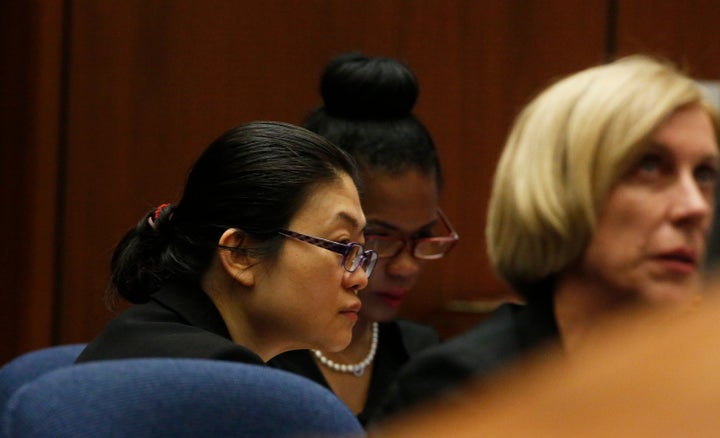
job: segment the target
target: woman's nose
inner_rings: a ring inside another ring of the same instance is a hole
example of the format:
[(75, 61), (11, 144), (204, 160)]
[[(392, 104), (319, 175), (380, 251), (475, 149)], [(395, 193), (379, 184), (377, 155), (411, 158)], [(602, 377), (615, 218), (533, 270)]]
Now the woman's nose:
[(671, 211), (672, 220), (676, 222), (698, 222), (703, 223), (706, 218), (708, 223), (714, 208), (713, 194), (703, 189), (698, 183), (693, 176), (686, 176), (679, 179), (676, 192), (672, 202)]
[(418, 274), (420, 270), (420, 261), (413, 257), (410, 248), (406, 248), (397, 255), (388, 260), (387, 260), (385, 268), (387, 273), (392, 276), (397, 276), (410, 277)]
[(343, 279), (345, 288), (355, 290), (361, 290), (368, 286), (369, 280), (367, 273), (363, 267), (359, 266), (354, 272), (347, 272)]

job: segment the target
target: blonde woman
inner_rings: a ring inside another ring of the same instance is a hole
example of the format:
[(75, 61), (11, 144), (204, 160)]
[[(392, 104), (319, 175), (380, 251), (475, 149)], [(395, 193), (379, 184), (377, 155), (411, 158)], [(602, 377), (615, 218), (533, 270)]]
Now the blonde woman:
[(521, 112), (512, 129), (497, 168), (488, 210), (487, 235), (489, 256), (496, 273), (525, 298), (527, 306), (505, 305), (491, 319), (455, 340), (421, 354), (404, 369), (384, 412), (388, 414), (445, 391), (473, 376), (487, 375), (542, 345), (552, 345), (569, 355), (591, 335), (596, 321), (614, 311), (632, 306), (662, 306), (696, 302), (712, 218), (718, 168), (718, 116), (694, 82), (671, 65), (638, 54), (573, 74), (544, 90)]

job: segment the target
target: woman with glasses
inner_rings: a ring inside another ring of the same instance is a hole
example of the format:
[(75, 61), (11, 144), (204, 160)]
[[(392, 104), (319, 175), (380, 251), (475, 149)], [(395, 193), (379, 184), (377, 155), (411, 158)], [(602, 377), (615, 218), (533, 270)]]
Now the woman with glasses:
[(366, 286), (378, 255), (363, 247), (365, 221), (356, 186), (356, 170), (350, 156), (320, 136), (297, 126), (275, 122), (254, 122), (226, 131), (205, 150), (190, 171), (182, 198), (176, 205), (163, 204), (149, 211), (122, 239), (112, 257), (109, 299), (123, 298), (135, 304), (117, 316), (81, 354), (78, 362), (106, 359), (150, 357), (210, 358), (263, 364), (273, 357), (288, 350), (313, 348), (339, 352), (348, 345), (362, 305), (357, 293)]
[(694, 81), (670, 64), (637, 54), (575, 73), (546, 88), (521, 111), (511, 130), (494, 177), (488, 211), (487, 236), (489, 258), (496, 273), (526, 300), (526, 305), (507, 304), (474, 329), (430, 351), (426, 351), (403, 370), (385, 411), (395, 412), (452, 390), (472, 377), (486, 377), (541, 348), (552, 348), (571, 359), (580, 347), (592, 348), (594, 332), (604, 319), (622, 310), (662, 307), (674, 310), (697, 305), (713, 212), (719, 162), (718, 137), (720, 126), (717, 114)]
[(400, 306), (413, 287), (425, 262), (443, 257), (459, 239), (448, 219), (439, 209), (439, 195), (442, 179), (438, 158), (431, 135), (412, 112), (418, 93), (418, 84), (412, 71), (395, 59), (365, 57), (357, 52), (339, 56), (326, 66), (321, 79), (321, 89), (324, 105), (307, 116), (304, 126), (324, 136), (352, 155), (360, 168), (362, 206), (366, 216), (365, 246), (378, 254), (377, 268), (368, 286), (360, 295), (362, 306), (350, 345), (339, 352), (319, 349), (286, 353), (272, 360), (271, 365), (304, 375), (330, 388), (357, 414), (360, 421), (364, 424), (384, 398), (387, 389), (402, 365), (413, 355), (438, 341), (437, 333), (430, 327), (396, 318)]

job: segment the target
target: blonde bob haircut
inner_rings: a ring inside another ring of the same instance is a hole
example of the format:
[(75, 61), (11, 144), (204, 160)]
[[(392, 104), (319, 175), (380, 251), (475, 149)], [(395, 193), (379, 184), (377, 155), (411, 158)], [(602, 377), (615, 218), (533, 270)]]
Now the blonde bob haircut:
[(634, 55), (570, 75), (544, 90), (523, 109), (516, 119), (503, 150), (494, 178), (489, 206), (486, 233), (490, 261), (496, 273), (522, 295), (528, 298), (534, 289), (578, 260), (586, 248), (595, 229), (598, 213), (610, 189), (648, 146), (654, 132), (666, 118), (681, 107), (696, 104), (706, 109), (715, 126), (716, 137), (720, 131), (717, 114), (694, 81), (670, 64), (641, 55)]

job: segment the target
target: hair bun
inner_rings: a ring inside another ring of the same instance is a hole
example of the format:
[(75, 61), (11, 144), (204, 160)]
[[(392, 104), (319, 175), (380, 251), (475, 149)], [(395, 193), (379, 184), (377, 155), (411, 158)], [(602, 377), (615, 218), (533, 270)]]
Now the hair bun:
[(367, 57), (360, 53), (348, 53), (336, 57), (325, 67), (321, 80), (321, 94), (327, 112), (338, 117), (355, 118), (393, 118), (407, 116), (412, 110), (418, 97), (418, 85), (415, 75), (407, 66), (394, 59), (378, 57)]

